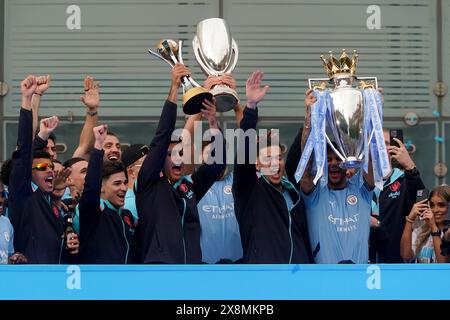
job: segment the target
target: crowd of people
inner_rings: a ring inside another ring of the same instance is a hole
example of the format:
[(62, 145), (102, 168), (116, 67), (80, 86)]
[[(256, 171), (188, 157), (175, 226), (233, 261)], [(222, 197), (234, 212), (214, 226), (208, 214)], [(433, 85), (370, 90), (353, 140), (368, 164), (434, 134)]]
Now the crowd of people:
[[(450, 236), (448, 216), (450, 197), (450, 187), (444, 185), (433, 188), (427, 198), (417, 202), (417, 192), (425, 189), (418, 169), (401, 140), (395, 140), (399, 145), (390, 145), (389, 130), (384, 130), (386, 147), (393, 166), (381, 189), (376, 188), (372, 170), (345, 170), (341, 165), (342, 161), (329, 146), (327, 150), (327, 181), (321, 180), (315, 184), (312, 169), (314, 155), (299, 182), (293, 177), (311, 129), (311, 111), (317, 99), (313, 89), (305, 93), (305, 120), (288, 151), (270, 131), (264, 138), (266, 143), (245, 134), (258, 128), (258, 106), (268, 92), (269, 86), (262, 86), (263, 72), (255, 71), (246, 82), (246, 105), (233, 106), (240, 135), (237, 150), (244, 153), (244, 162), (226, 158), (227, 143), (217, 121), (215, 101), (204, 100), (202, 111), (187, 118), (182, 135), (174, 138), (179, 90), (183, 77), (190, 75), (188, 68), (180, 63), (173, 68), (169, 94), (163, 105), (157, 131), (149, 143), (133, 144), (122, 151), (119, 137), (110, 131), (108, 125), (99, 123), (100, 101), (100, 86), (90, 77), (86, 77), (81, 101), (86, 108), (86, 116), (78, 146), (70, 159), (61, 164), (55, 146), (59, 120), (55, 116), (39, 120), (39, 105), (50, 85), (50, 76), (29, 76), (21, 82), (22, 103), (20, 110), (16, 150), (1, 166), (0, 203), (0, 264), (202, 264), (249, 263), (253, 264), (368, 263), (450, 263)], [(211, 138), (201, 143), (200, 164), (196, 166), (192, 154), (187, 155), (180, 151), (197, 147), (190, 138), (202, 119), (207, 123)], [(231, 74), (207, 78), (203, 86), (209, 90), (220, 83), (236, 89), (236, 82)], [(251, 149), (256, 145), (256, 158), (251, 157)], [(222, 151), (214, 147), (221, 141)], [(227, 163), (234, 163), (232, 171)]]

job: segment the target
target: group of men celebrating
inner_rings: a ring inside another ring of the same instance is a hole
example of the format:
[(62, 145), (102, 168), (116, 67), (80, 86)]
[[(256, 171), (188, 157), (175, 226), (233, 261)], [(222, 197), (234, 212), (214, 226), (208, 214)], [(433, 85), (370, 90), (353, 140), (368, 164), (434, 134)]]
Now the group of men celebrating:
[[(383, 191), (374, 193), (373, 173), (360, 171), (350, 177), (340, 165), (341, 161), (332, 150), (328, 148), (328, 182), (315, 184), (309, 167), (299, 182), (295, 181), (294, 174), (310, 129), (311, 109), (316, 101), (313, 90), (307, 91), (305, 100), (306, 114), (304, 127), (300, 128), (285, 159), (285, 148), (267, 135), (267, 144), (260, 145), (244, 133), (257, 128), (258, 106), (270, 88), (262, 85), (263, 72), (256, 71), (248, 79), (246, 85), (247, 107), (235, 106), (237, 125), (244, 136), (239, 142), (237, 150), (246, 154), (244, 163), (235, 162), (233, 171), (228, 172), (226, 150), (214, 150), (203, 143), (202, 164), (194, 169), (176, 150), (179, 145), (191, 140), (182, 137), (172, 141), (177, 115), (178, 93), (182, 78), (191, 74), (185, 65), (177, 64), (173, 67), (170, 90), (163, 107), (156, 132), (149, 145), (131, 145), (122, 153), (119, 140), (105, 125), (97, 123), (100, 100), (99, 84), (89, 77), (85, 78), (85, 93), (80, 100), (87, 107), (86, 118), (79, 144), (72, 158), (62, 164), (57, 161), (54, 132), (59, 122), (57, 117), (42, 119), (36, 135), (40, 99), (50, 85), (50, 77), (28, 76), (21, 84), (22, 102), (20, 113), (17, 146), (10, 161), (2, 166), (2, 179), (8, 190), (7, 218), (0, 228), (11, 221), (7, 253), (10, 263), (52, 264), (56, 263), (117, 264), (144, 263), (167, 264), (232, 263), (347, 263), (402, 262), (398, 248), (405, 217), (414, 203), (416, 191), (423, 187), (419, 174), (404, 145), (399, 141), (400, 147), (388, 146), (389, 153), (405, 170), (391, 173), (386, 179), (386, 186), (396, 181), (402, 195), (386, 207), (382, 201), (378, 203), (378, 214), (373, 216), (372, 199), (383, 199)], [(217, 123), (215, 101), (204, 100), (201, 114), (189, 116), (184, 131), (191, 134), (197, 120), (206, 119), (213, 141), (224, 137)], [(204, 82), (207, 90), (220, 83), (236, 88), (236, 84), (231, 74), (220, 77), (210, 77)], [(251, 143), (257, 143), (257, 159), (249, 158)], [(223, 159), (206, 160), (214, 152), (223, 155)], [(212, 219), (211, 207), (217, 208), (217, 217)], [(375, 257), (369, 257), (369, 242)]]

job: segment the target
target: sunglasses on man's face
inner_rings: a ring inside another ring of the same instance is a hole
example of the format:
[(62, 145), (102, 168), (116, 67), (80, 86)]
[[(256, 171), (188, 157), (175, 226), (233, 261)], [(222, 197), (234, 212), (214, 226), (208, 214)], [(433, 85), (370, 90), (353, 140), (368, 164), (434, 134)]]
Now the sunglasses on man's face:
[(7, 195), (6, 191), (4, 190), (2, 191), (0, 191), (0, 198), (2, 198), (6, 199)]
[(41, 163), (35, 164), (37, 165), (32, 168), (33, 169), (40, 171), (46, 171), (48, 167), (51, 170), (55, 169), (54, 168), (54, 164), (50, 162), (43, 162), (45, 163)]

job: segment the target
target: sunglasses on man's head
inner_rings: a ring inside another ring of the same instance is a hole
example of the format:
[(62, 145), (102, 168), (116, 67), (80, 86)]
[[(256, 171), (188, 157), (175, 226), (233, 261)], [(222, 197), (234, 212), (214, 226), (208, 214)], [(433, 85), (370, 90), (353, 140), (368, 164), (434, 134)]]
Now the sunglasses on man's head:
[(51, 170), (55, 169), (54, 168), (54, 164), (51, 162), (43, 162), (45, 163), (41, 163), (35, 164), (37, 165), (32, 168), (33, 169), (40, 171), (46, 171), (48, 167)]

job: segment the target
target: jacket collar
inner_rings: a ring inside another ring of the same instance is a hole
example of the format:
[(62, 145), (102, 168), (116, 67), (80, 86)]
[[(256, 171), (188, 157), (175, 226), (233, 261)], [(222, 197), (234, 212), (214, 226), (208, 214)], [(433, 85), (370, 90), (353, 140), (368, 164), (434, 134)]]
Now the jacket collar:
[(102, 208), (107, 207), (111, 210), (119, 214), (120, 216), (122, 212), (122, 208), (120, 208), (118, 209), (107, 200), (101, 199), (101, 204)]

